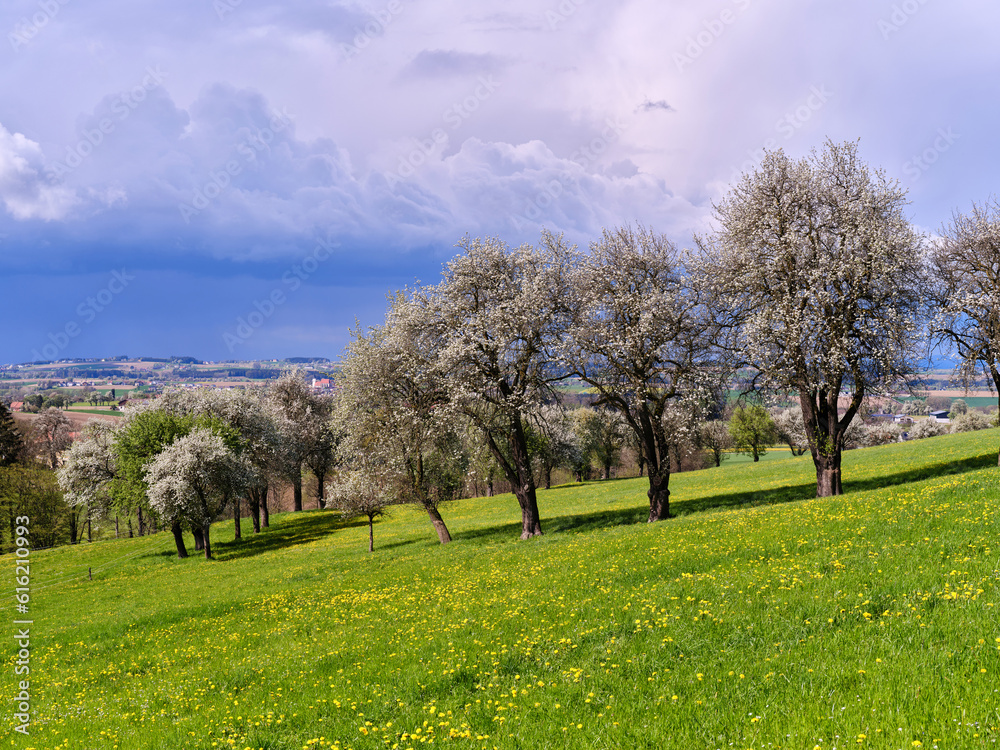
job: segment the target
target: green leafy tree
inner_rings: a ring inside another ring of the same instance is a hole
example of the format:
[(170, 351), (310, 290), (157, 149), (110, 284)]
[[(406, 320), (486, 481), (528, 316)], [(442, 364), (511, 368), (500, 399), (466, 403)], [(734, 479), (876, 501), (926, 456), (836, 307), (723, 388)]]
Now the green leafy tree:
[(16, 426), (12, 413), (7, 405), (0, 401), (0, 466), (10, 466), (18, 461), (24, 449), (23, 439)]
[(6, 528), (4, 550), (13, 549), (17, 516), (28, 516), (31, 520), (31, 545), (37, 548), (54, 546), (66, 540), (68, 529), (69, 508), (64, 500), (53, 471), (38, 465), (16, 464), (0, 468), (0, 513)]
[[(154, 510), (149, 503), (146, 470), (149, 463), (178, 439), (187, 435), (197, 428), (205, 428), (224, 438), (229, 448), (235, 453), (240, 453), (238, 436), (233, 429), (216, 417), (205, 415), (196, 416), (179, 410), (167, 411), (160, 407), (172, 405), (167, 403), (134, 409), (116, 432), (113, 447), (118, 472), (111, 486), (111, 492), (122, 511), (138, 513), (141, 534), (143, 529), (144, 517)], [(196, 515), (161, 517), (163, 521), (171, 526), (176, 539), (181, 539), (178, 532), (180, 521), (190, 521), (197, 551), (205, 548), (204, 529), (192, 520)], [(182, 542), (178, 542), (178, 556), (186, 554), (181, 548)], [(162, 508), (176, 508), (178, 504), (164, 504)]]
[(607, 480), (611, 478), (611, 469), (620, 462), (622, 451), (627, 441), (629, 428), (624, 418), (617, 411), (599, 407), (591, 409), (584, 408), (576, 411), (577, 431), (586, 459), (595, 463), (601, 470), (602, 479)]
[(759, 461), (760, 457), (766, 454), (768, 446), (773, 445), (778, 439), (778, 432), (773, 420), (765, 408), (758, 405), (737, 408), (730, 421), (729, 430), (735, 446), (739, 452), (752, 455), (754, 462)]

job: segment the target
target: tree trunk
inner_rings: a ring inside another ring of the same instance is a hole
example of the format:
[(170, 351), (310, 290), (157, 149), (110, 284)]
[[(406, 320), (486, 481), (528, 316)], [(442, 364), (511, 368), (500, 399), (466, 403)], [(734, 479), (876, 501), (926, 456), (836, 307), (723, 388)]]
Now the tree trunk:
[(542, 535), (542, 531), (533, 474), (531, 470), (530, 456), (522, 423), (519, 415), (515, 415), (511, 421), (511, 429), (508, 437), (512, 460), (513, 475), (509, 476), (514, 493), (522, 510), (522, 530), (521, 539), (526, 540), (532, 537)]
[(242, 536), (241, 529), (241, 525), (242, 505), (241, 498), (238, 494), (234, 500), (234, 540), (241, 540)]
[(452, 539), (444, 521), (437, 507), (430, 505), (425, 505), (432, 524), (438, 535), (441, 544), (449, 543)]
[(205, 560), (209, 560), (213, 559), (211, 550), (210, 535), (210, 525), (206, 524), (203, 528)]
[[(261, 525), (260, 517), (261, 511), (261, 492), (259, 487), (251, 489), (248, 493), (247, 500), (252, 521), (254, 534), (260, 533)], [(266, 501), (267, 489), (265, 485), (263, 492), (263, 496)]]
[(293, 476), (292, 485), (293, 483), (293, 509), (295, 512), (299, 512), (303, 510), (303, 500), (302, 485), (301, 468), (297, 474)]
[(804, 452), (804, 448), (800, 448), (790, 439), (786, 441), (793, 456), (800, 456)]
[(317, 500), (318, 508), (322, 510), (326, 508), (325, 493), (325, 471), (321, 471), (317, 472), (313, 470), (317, 480)]
[(368, 518), (369, 522), (369, 545), (368, 549), (369, 553), (372, 553), (374, 549), (373, 522), (373, 516), (369, 514)]
[(827, 390), (809, 393), (804, 389), (800, 390), (800, 403), (802, 407), (806, 433), (817, 476), (817, 497), (829, 497), (842, 494), (841, 474), (842, 434), (846, 430), (861, 404), (864, 395), (862, 391), (854, 392), (850, 406), (842, 420), (839, 416), (838, 404), (840, 388), (839, 383)]
[(552, 465), (546, 465), (545, 470), (544, 477), (545, 489), (551, 489), (551, 485)]
[(70, 524), (70, 541), (72, 545), (77, 543), (78, 530), (77, 527), (78, 523), (77, 512), (77, 508), (74, 506), (70, 508), (69, 520)]
[(129, 515), (127, 519), (128, 529), (129, 535), (128, 533), (129, 538), (134, 538), (134, 534), (133, 529), (131, 516)]
[(120, 538), (119, 537), (119, 518), (116, 514), (115, 519), (115, 529), (116, 539)]
[(92, 525), (91, 510), (89, 506), (88, 506), (86, 518), (87, 532), (88, 543), (92, 543)]
[(521, 486), (516, 494), (522, 513), (522, 533), (520, 539), (525, 540), (543, 534), (540, 522), (540, 516), (537, 504), (536, 492), (532, 482), (530, 487)]
[(184, 541), (182, 528), (179, 520), (174, 520), (171, 527), (174, 538), (179, 558), (183, 559), (188, 557), (188, 553)]
[(269, 507), (268, 503), (269, 495), (269, 490), (263, 493), (261, 508), (262, 514), (262, 528), (269, 528)]
[(648, 519), (650, 523), (671, 518), (669, 510), (669, 480), (670, 472), (668, 467), (662, 467), (656, 470), (650, 463), (649, 470), (649, 488), (647, 492), (650, 505), (650, 511)]
[(141, 507), (137, 510), (138, 520), (138, 532), (140, 537), (144, 536), (145, 528), (145, 521), (143, 515)]
[(835, 455), (831, 457), (821, 455), (815, 462), (817, 481), (817, 497), (830, 497), (843, 494), (841, 479), (841, 451), (836, 451)]
[(195, 550), (199, 551), (203, 550), (205, 545), (204, 540), (204, 534), (202, 528), (198, 526), (192, 527), (192, 531), (195, 542)]
[(489, 498), (494, 496), (494, 482), (492, 477), (487, 480), (488, 494)]
[[(534, 480), (526, 437), (520, 415), (515, 413), (510, 416), (509, 428), (501, 434), (495, 434), (488, 429), (483, 428), (483, 435), (494, 458), (506, 477), (522, 511), (522, 530), (521, 539), (525, 540), (542, 534)], [(507, 441), (510, 458), (500, 449), (497, 439), (501, 437)]]
[(611, 466), (610, 462), (606, 462), (603, 466), (603, 480), (610, 480), (611, 476)]

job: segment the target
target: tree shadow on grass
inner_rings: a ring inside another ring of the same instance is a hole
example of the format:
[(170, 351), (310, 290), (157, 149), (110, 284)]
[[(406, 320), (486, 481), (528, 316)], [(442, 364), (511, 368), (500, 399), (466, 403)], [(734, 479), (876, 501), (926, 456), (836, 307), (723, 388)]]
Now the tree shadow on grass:
[[(671, 503), (671, 512), (676, 516), (685, 516), (712, 511), (782, 504), (816, 498), (816, 486), (814, 482), (789, 486), (676, 500)], [(866, 479), (843, 482), (846, 494), (903, 485), (935, 477), (960, 474), (996, 466), (995, 452), (979, 456), (920, 467), (916, 469)], [(644, 503), (633, 507), (612, 509), (553, 517), (543, 517), (542, 524), (544, 533), (585, 533), (601, 529), (645, 523), (648, 518), (649, 506)], [(518, 538), (521, 529), (519, 522), (465, 530), (456, 535), (456, 539), (510, 541)], [(602, 480), (606, 483), (626, 480)], [(850, 477), (849, 468), (845, 476)]]
[(909, 471), (861, 480), (851, 481), (849, 473), (845, 475), (847, 480), (844, 484), (845, 492), (863, 491), (910, 483), (943, 476), (961, 474), (997, 466), (996, 450), (982, 455), (920, 467)]
[[(683, 515), (732, 508), (779, 504), (816, 498), (816, 486), (814, 482), (747, 492), (717, 495), (678, 501), (670, 505), (676, 515)], [(845, 470), (843, 486), (845, 494), (867, 491), (908, 484), (931, 478), (965, 473), (991, 467), (996, 465), (995, 454), (986, 454), (964, 459), (923, 466), (915, 469), (865, 479), (851, 480), (850, 468)]]
[(261, 533), (255, 535), (248, 518), (243, 520), (243, 536), (241, 540), (219, 541), (213, 536), (212, 546), (213, 554), (219, 561), (252, 557), (269, 552), (309, 543), (325, 538), (336, 530), (367, 524), (366, 520), (345, 521), (339, 514), (332, 512), (314, 511), (307, 514), (283, 514), (278, 522), (267, 528), (262, 528)]
[[(213, 541), (213, 553), (220, 560), (250, 557), (319, 540), (338, 530), (366, 526), (366, 519), (346, 521), (336, 513), (315, 511), (304, 514), (283, 514), (279, 522), (255, 536), (249, 523), (244, 522), (244, 535), (241, 541)], [(671, 504), (671, 512), (678, 517), (711, 511), (782, 504), (816, 498), (816, 483), (808, 482), (789, 486), (674, 500)], [(960, 474), (996, 466), (996, 453), (987, 453), (980, 456), (919, 467), (915, 469), (859, 480), (851, 480), (849, 467), (845, 473), (844, 489), (847, 494), (902, 485), (935, 477)], [(543, 518), (542, 525), (546, 534), (585, 533), (598, 530), (645, 523), (649, 515), (644, 490), (636, 499), (643, 498), (634, 506)], [(454, 541), (507, 543), (519, 539), (521, 528), (519, 521), (456, 531)], [(376, 549), (392, 550), (423, 543), (433, 546), (430, 539), (419, 538), (400, 540), (379, 546), (376, 528)], [(549, 492), (565, 489), (577, 489), (582, 485), (571, 483), (552, 488)], [(172, 548), (150, 554), (157, 556), (172, 556), (177, 553)], [(628, 479), (589, 481), (587, 486), (623, 481)]]

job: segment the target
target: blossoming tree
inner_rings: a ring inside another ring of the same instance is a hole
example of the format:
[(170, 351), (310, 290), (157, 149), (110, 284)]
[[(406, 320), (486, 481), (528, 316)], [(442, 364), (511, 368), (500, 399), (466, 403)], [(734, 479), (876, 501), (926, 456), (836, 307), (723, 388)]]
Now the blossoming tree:
[(827, 142), (823, 150), (796, 161), (780, 150), (767, 153), (759, 167), (745, 174), (716, 207), (717, 231), (696, 240), (705, 257), (704, 276), (731, 317), (744, 359), (759, 375), (753, 385), (797, 394), (816, 471), (818, 497), (842, 494), (841, 459), (847, 431), (866, 397), (886, 393), (916, 370), (926, 319), (921, 241), (905, 217), (906, 191), (882, 172), (870, 169), (859, 157), (857, 144)]

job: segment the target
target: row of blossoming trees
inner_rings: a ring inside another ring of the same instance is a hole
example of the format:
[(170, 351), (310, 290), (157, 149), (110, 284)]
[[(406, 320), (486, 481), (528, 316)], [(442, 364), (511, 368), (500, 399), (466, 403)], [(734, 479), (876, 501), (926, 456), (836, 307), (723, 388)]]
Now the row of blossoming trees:
[(84, 506), (99, 517), (138, 515), (140, 525), (151, 522), (172, 529), (179, 556), (187, 557), (183, 533), (185, 527), (193, 532), (196, 548), (212, 558), (210, 526), (227, 508), (233, 511), (236, 538), (242, 537), (241, 518), (246, 507), (256, 533), (269, 525), (268, 492), (279, 481), (291, 486), (294, 510), (302, 510), (302, 475), (306, 468), (318, 478), (320, 507), (325, 503), (322, 489), (335, 457), (336, 436), (332, 424), (333, 399), (313, 393), (301, 379), (288, 375), (264, 387), (241, 390), (202, 389), (170, 392), (156, 400), (132, 402), (119, 422), (90, 421), (83, 437), (67, 450), (57, 474), (65, 499), (73, 505)]
[(499, 239), (465, 239), (437, 285), (408, 290), (391, 300), (384, 325), (357, 334), (345, 364), (345, 392), (356, 394), (347, 441), (355, 441), (357, 483), (400, 471), (410, 476), (416, 496), (423, 499), (420, 466), (424, 449), (442, 422), (456, 419), (475, 426), (511, 486), (522, 512), (522, 539), (541, 533), (529, 436), (542, 404), (553, 401), (553, 384), (571, 375), (582, 379), (597, 395), (596, 403), (620, 413), (647, 468), (650, 522), (669, 518), (670, 452), (682, 431), (689, 430), (738, 373), (743, 391), (779, 393), (797, 399), (816, 472), (818, 497), (842, 493), (841, 458), (849, 428), (867, 399), (892, 393), (912, 379), (934, 343), (949, 345), (962, 363), (957, 373), (968, 386), (984, 372), (1000, 387), (1000, 212), (996, 206), (975, 207), (971, 216), (956, 215), (941, 237), (931, 240), (916, 233), (904, 214), (906, 192), (860, 159), (856, 143), (828, 144), (801, 161), (773, 151), (716, 206), (715, 231), (695, 238), (694, 250), (680, 251), (664, 237), (644, 228), (609, 229), (583, 254), (547, 232), (537, 246), (509, 247)]
[(695, 238), (694, 249), (681, 251), (664, 237), (642, 227), (609, 229), (584, 253), (546, 232), (537, 246), (508, 247), (500, 238), (465, 239), (437, 285), (405, 290), (390, 298), (384, 324), (356, 331), (343, 359), (336, 399), (319, 403), (287, 377), (267, 391), (168, 395), (149, 408), (131, 411), (118, 428), (92, 427), (89, 439), (73, 447), (60, 477), (67, 494), (79, 502), (145, 502), (173, 529), (183, 555), (182, 524), (192, 527), (210, 555), (209, 525), (225, 504), (244, 497), (256, 521), (269, 478), (278, 473), (297, 483), (296, 508), (301, 508), (301, 467), (309, 464), (323, 489), (327, 476), (332, 502), (372, 521), (391, 501), (423, 505), (442, 543), (451, 539), (439, 507), (459, 494), (471, 463), (490, 462), (508, 482), (521, 509), (523, 539), (543, 533), (533, 468), (555, 462), (557, 383), (579, 377), (595, 395), (595, 405), (619, 415), (647, 473), (650, 522), (670, 517), (670, 457), (738, 378), (743, 391), (776, 393), (797, 399), (821, 497), (841, 493), (841, 457), (849, 427), (866, 399), (890, 393), (915, 373), (931, 341), (948, 342), (963, 364), (957, 373), (969, 384), (986, 371), (1000, 387), (997, 359), (1000, 343), (1000, 215), (995, 206), (976, 207), (970, 217), (958, 215), (937, 241), (919, 237), (904, 216), (905, 190), (859, 160), (856, 143), (831, 144), (801, 161), (773, 151), (716, 206), (715, 231)]

